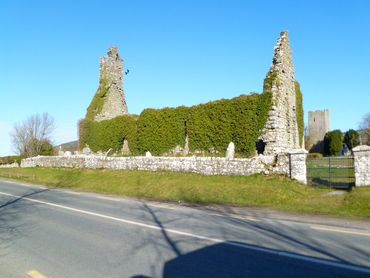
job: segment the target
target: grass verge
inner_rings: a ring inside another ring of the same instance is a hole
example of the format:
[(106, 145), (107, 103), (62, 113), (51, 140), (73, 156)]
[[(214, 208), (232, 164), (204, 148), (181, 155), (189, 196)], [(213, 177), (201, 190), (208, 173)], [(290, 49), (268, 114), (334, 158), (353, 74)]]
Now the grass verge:
[(370, 218), (370, 187), (356, 188), (341, 195), (328, 195), (330, 189), (305, 186), (282, 176), (271, 176), (255, 175), (246, 177), (242, 176), (205, 176), (188, 173), (102, 170), (47, 168), (22, 168), (20, 169), (0, 169), (0, 177), (11, 178), (38, 184), (42, 184), (52, 187), (68, 188), (76, 190), (152, 199), (166, 201), (180, 201), (201, 204), (223, 204), (239, 206), (252, 206), (274, 208), (288, 211), (327, 214), (350, 217), (363, 217)]

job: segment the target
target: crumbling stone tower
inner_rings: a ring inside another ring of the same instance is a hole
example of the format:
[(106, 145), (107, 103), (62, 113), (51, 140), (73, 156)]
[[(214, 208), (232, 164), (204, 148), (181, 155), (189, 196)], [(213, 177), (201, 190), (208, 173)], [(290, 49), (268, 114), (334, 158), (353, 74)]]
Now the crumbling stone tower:
[(292, 53), (289, 42), (288, 31), (281, 32), (281, 33), (274, 50), (274, 54), (272, 64), (268, 72), (264, 81), (264, 93), (271, 93), (272, 101), (272, 106), (269, 112), (268, 119), (260, 137), (265, 147), (264, 154), (272, 154), (285, 153), (292, 149), (296, 149), (300, 148), (300, 144), (297, 120), (297, 115), (296, 110), (297, 106), (296, 99), (296, 92), (298, 84), (295, 80), (294, 73), (294, 67), (292, 61)]
[(124, 114), (128, 114), (128, 111), (123, 88), (123, 71), (124, 67), (123, 62), (119, 55), (117, 47), (113, 46), (108, 50), (108, 56), (100, 57), (100, 72), (99, 87), (87, 110), (86, 118), (96, 121), (108, 120)]
[(327, 110), (308, 111), (308, 133), (309, 137), (308, 148), (309, 149), (315, 152), (323, 152), (324, 150), (323, 142), (325, 135), (329, 130), (330, 132), (330, 127), (329, 110), (325, 109)]

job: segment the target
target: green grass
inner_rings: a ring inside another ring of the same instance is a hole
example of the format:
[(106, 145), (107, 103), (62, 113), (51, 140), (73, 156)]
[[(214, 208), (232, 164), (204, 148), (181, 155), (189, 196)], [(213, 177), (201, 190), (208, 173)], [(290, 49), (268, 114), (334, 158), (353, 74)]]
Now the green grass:
[(24, 168), (20, 169), (0, 169), (0, 177), (9, 177), (33, 183), (42, 184), (52, 187), (68, 188), (81, 191), (97, 192), (108, 194), (144, 198), (167, 201), (179, 201), (202, 204), (224, 204), (240, 206), (252, 206), (274, 208), (289, 211), (336, 215), (350, 217), (365, 217), (370, 218), (370, 187), (364, 188), (357, 188), (342, 195), (326, 195), (332, 190), (328, 189), (305, 186), (281, 176), (269, 176), (257, 175), (245, 177), (237, 176), (205, 176), (187, 173), (161, 172), (127, 171), (75, 169), (31, 168)]

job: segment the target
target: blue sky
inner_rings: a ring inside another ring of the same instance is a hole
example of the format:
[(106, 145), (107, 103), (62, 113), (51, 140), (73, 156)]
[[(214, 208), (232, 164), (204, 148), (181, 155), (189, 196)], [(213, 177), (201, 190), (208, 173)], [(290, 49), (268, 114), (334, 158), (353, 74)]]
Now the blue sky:
[(326, 108), (330, 110), (331, 128), (346, 130), (357, 127), (364, 115), (370, 111), (370, 1), (329, 1), (238, 1), (234, 0), (158, 1), (141, 0), (119, 1), (106, 0), (96, 1), (33, 1), (1, 0), (0, 5), (0, 92), (1, 98), (0, 121), (0, 155), (12, 154), (12, 149), (9, 134), (14, 123), (22, 120), (31, 114), (47, 112), (55, 118), (57, 128), (53, 136), (55, 144), (77, 139), (77, 121), (83, 117), (98, 85), (99, 57), (105, 55), (108, 48), (113, 44), (118, 46), (125, 65), (130, 71), (125, 80), (125, 89), (129, 112), (138, 115), (144, 108), (186, 105), (192, 105), (222, 98), (229, 98), (252, 92), (261, 92), (264, 77), (270, 66), (274, 46), (281, 30), (289, 30), (296, 75), (303, 93), (306, 118), (308, 111)]

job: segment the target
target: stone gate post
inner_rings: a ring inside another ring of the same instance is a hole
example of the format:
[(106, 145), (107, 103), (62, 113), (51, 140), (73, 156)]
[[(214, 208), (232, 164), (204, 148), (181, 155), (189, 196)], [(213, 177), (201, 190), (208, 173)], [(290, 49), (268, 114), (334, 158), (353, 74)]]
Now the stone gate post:
[(307, 184), (306, 163), (306, 155), (308, 152), (304, 149), (294, 149), (289, 152), (289, 177), (298, 181), (304, 184)]
[(362, 145), (354, 148), (353, 149), (354, 158), (355, 178), (355, 185), (358, 186), (370, 186), (370, 146)]

